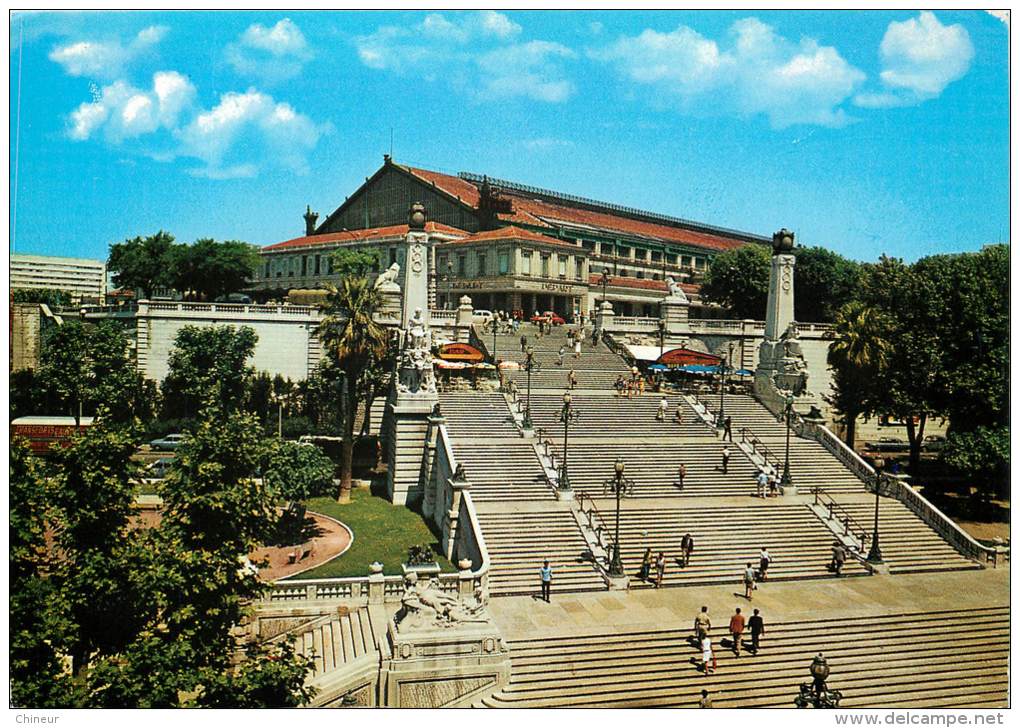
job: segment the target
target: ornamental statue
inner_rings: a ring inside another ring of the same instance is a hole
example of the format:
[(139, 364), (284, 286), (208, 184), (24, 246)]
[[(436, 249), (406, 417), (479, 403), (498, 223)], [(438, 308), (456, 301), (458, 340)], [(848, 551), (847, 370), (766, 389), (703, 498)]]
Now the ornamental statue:
[(773, 252), (775, 255), (792, 253), (795, 246), (795, 234), (785, 228), (773, 234)]
[(476, 589), (472, 597), (462, 600), (441, 590), (438, 579), (433, 578), (425, 583), (419, 580), (417, 573), (410, 571), (405, 578), (405, 590), (401, 600), (401, 606), (394, 618), (394, 623), (398, 631), (409, 629), (449, 628), (464, 623), (483, 623), (488, 621), (483, 595), (481, 589)]
[(414, 230), (421, 231), (425, 229), (426, 217), (425, 206), (420, 202), (415, 202), (410, 206), (408, 224), (410, 230)]

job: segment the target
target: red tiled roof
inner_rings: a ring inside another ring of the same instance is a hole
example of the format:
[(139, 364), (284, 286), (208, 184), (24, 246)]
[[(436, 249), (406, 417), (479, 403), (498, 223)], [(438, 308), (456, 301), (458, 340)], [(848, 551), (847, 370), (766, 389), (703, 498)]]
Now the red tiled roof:
[[(551, 202), (527, 197), (525, 193), (510, 189), (502, 189), (501, 194), (512, 199), (514, 212), (510, 214), (501, 214), (500, 219), (510, 222), (552, 228), (556, 228), (556, 221), (560, 221), (667, 242), (685, 244), (717, 250), (727, 250), (745, 245), (744, 241), (704, 232), (652, 222), (638, 220), (606, 212), (597, 212), (565, 204)], [(403, 167), (413, 175), (453, 196), (458, 197), (473, 208), (478, 208), (480, 197), (478, 189), (475, 185), (459, 177), (413, 167)]]
[[(405, 224), (384, 227), (345, 231), (300, 237), (263, 247), (262, 251), (273, 251), (283, 249), (342, 243), (359, 242), (369, 240), (405, 236), (409, 230), (409, 226)], [(424, 230), (428, 233), (443, 233), (459, 236), (468, 236), (467, 232), (438, 222), (428, 221)]]
[[(608, 283), (609, 287), (616, 287), (664, 291), (668, 290), (666, 280), (642, 279), (617, 276), (609, 276)], [(697, 294), (700, 290), (700, 286), (693, 284), (681, 283), (680, 288), (686, 293)], [(589, 277), (589, 285), (594, 286), (601, 286), (601, 274), (591, 274)]]
[(414, 176), (428, 183), (433, 184), (453, 197), (459, 197), (467, 204), (474, 208), (478, 207), (480, 199), (479, 190), (472, 184), (458, 177), (422, 169), (404, 166), (404, 168)]
[(716, 250), (727, 250), (745, 245), (743, 241), (698, 231), (634, 219), (603, 212), (598, 212), (526, 197), (512, 190), (504, 190), (502, 194), (513, 199), (514, 214), (500, 215), (503, 220), (532, 224), (535, 218), (550, 226), (555, 226), (557, 221), (596, 228), (603, 230), (653, 239), (658, 241), (685, 244)]
[(494, 230), (476, 233), (464, 238), (448, 243), (458, 245), (489, 241), (510, 240), (521, 240), (534, 242), (540, 244), (573, 249), (579, 251), (580, 247), (549, 236), (537, 233), (511, 225)]

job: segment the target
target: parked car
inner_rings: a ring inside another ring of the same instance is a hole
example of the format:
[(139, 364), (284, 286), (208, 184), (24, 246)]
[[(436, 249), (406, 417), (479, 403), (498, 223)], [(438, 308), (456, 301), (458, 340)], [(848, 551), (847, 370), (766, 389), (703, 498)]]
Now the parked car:
[(909, 444), (900, 438), (892, 437), (882, 437), (876, 442), (865, 442), (865, 449), (873, 451), (888, 452), (897, 452), (909, 450)]
[(533, 315), (529, 320), (533, 323), (538, 323), (539, 321), (550, 322), (554, 325), (563, 325), (567, 322), (560, 316), (551, 311), (546, 311), (545, 313)]
[(922, 443), (922, 449), (930, 451), (938, 451), (944, 449), (946, 442), (946, 437), (939, 435), (931, 435), (925, 437)]
[(490, 310), (475, 309), (473, 312), (473, 322), (484, 324), (489, 322), (493, 318), (493, 314)]
[(150, 441), (149, 445), (153, 450), (168, 451), (174, 451), (187, 440), (187, 436), (179, 433), (172, 434)]
[(166, 477), (167, 472), (176, 458), (163, 457), (149, 464), (145, 470), (145, 477), (155, 479), (162, 479)]

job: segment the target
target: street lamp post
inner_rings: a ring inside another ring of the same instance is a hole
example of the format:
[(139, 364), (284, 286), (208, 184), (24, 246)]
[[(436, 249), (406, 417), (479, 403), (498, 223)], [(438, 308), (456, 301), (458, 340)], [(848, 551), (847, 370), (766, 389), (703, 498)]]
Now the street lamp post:
[(874, 521), (872, 541), (867, 560), (869, 563), (876, 564), (882, 563), (883, 559), (879, 543), (879, 507), (881, 468), (884, 462), (880, 460), (876, 462), (876, 472), (874, 478), (875, 500)]
[(785, 454), (781, 485), (785, 488), (789, 487), (792, 482), (789, 465), (790, 461), (790, 442), (791, 420), (792, 416), (794, 399), (792, 395), (788, 395), (785, 400), (786, 439), (785, 446)]
[(558, 483), (558, 489), (562, 491), (569, 491), (571, 488), (568, 472), (568, 438), (569, 426), (579, 417), (579, 413), (571, 407), (572, 398), (569, 392), (563, 394), (563, 407), (561, 411), (560, 420), (564, 425), (563, 448), (563, 460)]
[(839, 690), (829, 690), (826, 681), (830, 673), (830, 669), (826, 660), (820, 652), (813, 660), (809, 667), (809, 671), (812, 678), (812, 683), (801, 683), (800, 688), (800, 693), (793, 701), (798, 708), (805, 708), (810, 705), (819, 709), (837, 709), (843, 696)]
[(528, 346), (526, 350), (526, 359), (524, 364), (524, 368), (527, 373), (527, 382), (526, 399), (523, 425), (525, 429), (532, 429), (533, 427), (531, 416), (530, 403), (531, 375), (533, 371), (538, 371), (541, 367), (539, 362), (535, 361), (533, 347)]
[(497, 338), (498, 322), (494, 315), (491, 322), (493, 329), (493, 339), (492, 354), (493, 364), (497, 364)]
[(716, 422), (716, 428), (723, 428), (725, 421), (725, 405), (724, 398), (728, 372), (729, 363), (732, 359), (733, 353), (733, 343), (731, 342), (728, 349), (728, 355), (724, 355), (721, 363), (720, 384), (720, 399), (719, 410)]
[(615, 494), (616, 506), (614, 539), (609, 568), (609, 575), (616, 578), (625, 576), (620, 551), (620, 539), (619, 535), (620, 525), (620, 504), (622, 496), (633, 488), (633, 482), (624, 477), (625, 463), (618, 458), (614, 464), (614, 477), (604, 482), (604, 488), (612, 488)]
[(607, 300), (607, 287), (609, 279), (609, 268), (603, 268), (601, 275), (600, 281), (602, 286), (603, 292), (602, 301), (603, 305)]

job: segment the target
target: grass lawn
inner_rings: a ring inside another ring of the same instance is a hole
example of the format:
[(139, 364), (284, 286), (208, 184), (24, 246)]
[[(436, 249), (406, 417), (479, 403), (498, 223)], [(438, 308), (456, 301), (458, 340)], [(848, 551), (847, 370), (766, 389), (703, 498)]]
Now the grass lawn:
[(354, 541), (348, 551), (336, 558), (296, 577), (300, 579), (359, 576), (365, 576), (369, 573), (368, 565), (374, 561), (382, 561), (386, 575), (401, 575), (401, 562), (406, 560), (409, 546), (428, 543), (444, 573), (456, 570), (439, 552), (438, 540), (420, 514), (404, 506), (392, 505), (385, 499), (372, 494), (366, 489), (354, 488), (351, 503), (341, 505), (332, 498), (314, 498), (305, 502), (308, 509), (335, 518), (345, 524), (353, 531)]

